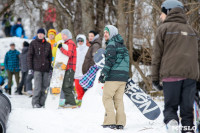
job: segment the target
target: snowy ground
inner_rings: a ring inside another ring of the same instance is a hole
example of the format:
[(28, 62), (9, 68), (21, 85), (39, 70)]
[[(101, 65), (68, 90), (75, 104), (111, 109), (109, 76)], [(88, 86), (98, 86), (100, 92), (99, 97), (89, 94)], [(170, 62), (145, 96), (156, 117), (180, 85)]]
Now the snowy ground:
[[(159, 118), (154, 121), (150, 121), (146, 119), (130, 101), (127, 97), (124, 97), (125, 105), (125, 110), (127, 117), (127, 125), (123, 131), (116, 131), (109, 129), (103, 129), (101, 126), (103, 121), (104, 111), (103, 105), (101, 101), (101, 95), (95, 97), (97, 98), (90, 102), (85, 104), (82, 108), (74, 109), (62, 109), (52, 110), (43, 108), (41, 109), (33, 109), (31, 106), (31, 98), (24, 96), (12, 95), (10, 99), (12, 104), (12, 111), (9, 117), (7, 128), (7, 133), (66, 133), (106, 133), (115, 132), (138, 133), (166, 133), (164, 124), (163, 123), (163, 114), (161, 114)], [(163, 108), (163, 102), (157, 102), (162, 110)], [(90, 104), (93, 103), (93, 105)]]
[[(110, 133), (114, 132), (118, 133), (122, 132), (127, 133), (166, 133), (165, 129), (165, 125), (163, 123), (163, 114), (161, 114), (159, 118), (154, 121), (150, 121), (143, 116), (140, 112), (126, 96), (124, 98), (126, 117), (127, 115), (127, 123), (125, 129), (122, 131), (113, 130), (109, 129), (103, 129), (101, 126), (103, 122), (104, 116), (104, 109), (102, 101), (102, 97), (99, 93), (95, 93), (95, 91), (88, 91), (85, 95), (83, 99), (83, 103), (81, 108), (75, 109), (60, 109), (54, 110), (42, 108), (43, 109), (33, 109), (31, 105), (31, 99), (27, 96), (11, 95), (10, 98), (12, 105), (12, 111), (9, 118), (7, 125), (7, 133)], [(4, 38), (0, 39), (0, 62), (3, 62), (5, 54), (9, 49), (9, 44), (12, 42), (16, 43), (16, 49), (21, 51), (24, 39), (13, 37), (11, 38)], [(162, 112), (163, 108), (163, 102), (156, 100)], [(16, 85), (15, 84), (11, 91), (14, 92), (14, 89)]]
[[(10, 97), (13, 108), (12, 112), (10, 115), (8, 123), (8, 133), (12, 133), (16, 132), (23, 133), (79, 133), (108, 133), (112, 132), (141, 133), (165, 133), (165, 126), (162, 121), (163, 121), (163, 116), (162, 112), (157, 120), (151, 121), (145, 118), (136, 107), (125, 94), (124, 96), (125, 110), (127, 118), (127, 125), (123, 131), (116, 131), (109, 129), (103, 129), (101, 126), (103, 122), (104, 116), (104, 109), (102, 101), (102, 86), (98, 83), (98, 79), (94, 81), (94, 86), (87, 91), (84, 96), (81, 108), (73, 109), (48, 109), (44, 108), (40, 109), (33, 109), (31, 106), (31, 99), (26, 96), (21, 96), (13, 95)], [(163, 109), (163, 102), (158, 99), (157, 102), (162, 111)], [(99, 72), (97, 75), (101, 74)], [(12, 91), (14, 94), (14, 89)]]

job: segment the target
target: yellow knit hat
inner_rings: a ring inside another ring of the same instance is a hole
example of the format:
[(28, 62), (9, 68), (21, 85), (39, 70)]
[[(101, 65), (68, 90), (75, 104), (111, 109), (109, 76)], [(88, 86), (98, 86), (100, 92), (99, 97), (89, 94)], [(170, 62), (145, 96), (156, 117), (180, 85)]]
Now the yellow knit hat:
[(49, 38), (49, 34), (54, 34), (52, 35), (56, 36), (56, 30), (54, 29), (50, 29), (48, 32), (48, 36)]

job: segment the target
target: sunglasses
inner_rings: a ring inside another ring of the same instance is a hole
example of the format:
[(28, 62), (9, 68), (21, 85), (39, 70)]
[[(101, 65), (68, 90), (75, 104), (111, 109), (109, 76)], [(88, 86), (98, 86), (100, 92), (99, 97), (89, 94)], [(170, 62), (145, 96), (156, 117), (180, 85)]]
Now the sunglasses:
[(77, 42), (84, 42), (84, 40), (82, 39), (78, 39)]

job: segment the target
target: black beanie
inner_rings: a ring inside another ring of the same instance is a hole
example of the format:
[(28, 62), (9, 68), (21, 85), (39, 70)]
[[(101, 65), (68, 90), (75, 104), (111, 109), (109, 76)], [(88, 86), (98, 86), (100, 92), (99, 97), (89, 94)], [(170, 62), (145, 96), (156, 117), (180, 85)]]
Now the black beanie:
[(29, 43), (26, 41), (24, 41), (23, 44), (24, 47), (29, 47)]
[(93, 33), (95, 37), (97, 34), (98, 33), (92, 30), (88, 33)]
[(21, 22), (22, 19), (19, 17), (17, 20), (17, 22)]
[(37, 34), (39, 33), (43, 33), (45, 36), (45, 30), (43, 28), (39, 28), (41, 29), (38, 29)]

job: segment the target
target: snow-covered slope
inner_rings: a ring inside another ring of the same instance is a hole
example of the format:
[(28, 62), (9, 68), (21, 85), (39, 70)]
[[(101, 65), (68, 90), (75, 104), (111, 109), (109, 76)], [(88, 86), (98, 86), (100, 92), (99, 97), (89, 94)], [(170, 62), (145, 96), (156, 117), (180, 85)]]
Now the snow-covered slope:
[[(165, 125), (163, 123), (163, 115), (162, 113), (158, 119), (154, 121), (150, 121), (144, 117), (128, 98), (127, 96), (124, 96), (125, 110), (127, 118), (127, 124), (124, 130), (120, 131), (108, 129), (103, 129), (101, 126), (103, 122), (104, 116), (104, 109), (102, 101), (102, 92), (101, 87), (94, 87), (87, 91), (83, 99), (83, 103), (81, 108), (75, 109), (60, 109), (54, 110), (42, 108), (43, 109), (33, 109), (31, 105), (31, 98), (27, 97), (28, 96), (11, 95), (10, 98), (12, 105), (12, 111), (9, 117), (7, 128), (7, 133), (114, 133), (112, 132), (118, 133), (122, 132), (127, 133), (166, 133), (165, 129)], [(13, 37), (9, 38), (0, 39), (0, 63), (4, 60), (5, 53), (9, 50), (9, 44), (13, 41), (16, 45), (16, 49), (21, 51), (22, 47), (23, 39)], [(163, 109), (163, 101), (157, 101), (162, 111)], [(14, 89), (16, 85), (12, 88)]]

